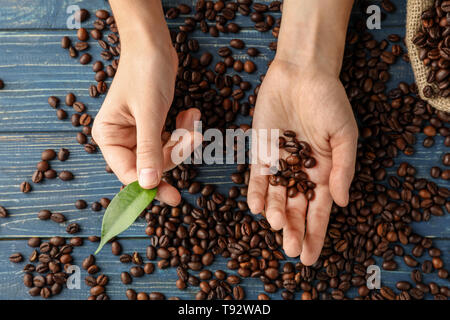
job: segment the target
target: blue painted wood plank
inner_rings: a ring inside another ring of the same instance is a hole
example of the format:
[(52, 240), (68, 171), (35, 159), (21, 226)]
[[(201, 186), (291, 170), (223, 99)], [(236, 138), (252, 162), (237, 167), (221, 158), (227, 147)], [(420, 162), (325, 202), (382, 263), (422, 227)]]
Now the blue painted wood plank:
[[(86, 104), (89, 112), (93, 115), (100, 109), (103, 98), (93, 98), (89, 97), (88, 89), (91, 84), (95, 83), (91, 65), (81, 65), (75, 60), (70, 58), (65, 50), (60, 47), (60, 40), (63, 35), (74, 35), (74, 32), (54, 31), (35, 31), (17, 32), (0, 32), (0, 78), (4, 80), (6, 86), (0, 93), (0, 132), (33, 131), (79, 131), (72, 127), (69, 119), (63, 121), (57, 120), (55, 110), (48, 106), (47, 99), (50, 95), (55, 95), (63, 99), (68, 92), (74, 92), (77, 97)], [(254, 85), (259, 82), (259, 76), (265, 73), (269, 62), (275, 54), (266, 47), (274, 38), (268, 33), (261, 34), (255, 31), (243, 31), (237, 36), (246, 41), (248, 47), (256, 47), (261, 51), (261, 55), (254, 60), (257, 65), (257, 72), (249, 76), (244, 72), (240, 73), (244, 80), (251, 81)], [(199, 41), (202, 50), (195, 56), (200, 56), (205, 50), (215, 54), (212, 67), (218, 60), (217, 49), (228, 44), (236, 36), (230, 35), (218, 38), (211, 38), (198, 31), (191, 37)], [(414, 82), (413, 74), (409, 65), (401, 60), (391, 68), (392, 78), (388, 85), (391, 89), (401, 81)], [(402, 34), (405, 30), (399, 28), (383, 29), (375, 32), (376, 38), (384, 39), (392, 32)], [(94, 42), (90, 40), (91, 46), (90, 51), (95, 59), (99, 59), (100, 51), (99, 46)], [(244, 50), (233, 50), (235, 59), (244, 60), (248, 58)], [(74, 111), (65, 106), (61, 106), (69, 113), (69, 118)], [(230, 69), (229, 74), (236, 73)]]
[[(164, 293), (167, 297), (176, 296), (182, 299), (193, 299), (199, 287), (189, 287), (185, 290), (181, 291), (176, 288), (175, 283), (177, 277), (175, 268), (161, 270), (155, 267), (155, 274), (146, 275), (141, 278), (134, 278), (131, 285), (123, 285), (120, 280), (120, 273), (129, 270), (132, 264), (123, 264), (118, 261), (118, 257), (111, 255), (109, 244), (96, 256), (96, 262), (100, 268), (100, 273), (108, 275), (110, 281), (106, 288), (106, 293), (113, 299), (126, 299), (125, 292), (129, 287), (139, 292), (151, 292), (155, 291)], [(21, 252), (26, 260), (32, 252), (32, 248), (27, 247), (26, 241), (22, 240), (14, 241), (0, 241), (0, 299), (42, 299), (39, 297), (33, 298), (28, 295), (28, 291), (22, 282), (23, 274), (22, 270), (27, 262), (25, 261), (19, 264), (13, 264), (8, 261), (9, 255), (15, 252)], [(389, 272), (382, 270), (381, 275), (382, 284), (394, 288), (396, 282), (402, 280), (412, 283), (410, 273), (413, 269), (406, 266), (400, 258), (395, 258), (400, 268), (396, 271)], [(72, 300), (85, 299), (89, 296), (89, 287), (84, 284), (84, 277), (88, 274), (82, 269), (82, 279), (81, 288), (70, 290), (66, 288), (55, 298)], [(128, 239), (120, 241), (124, 252), (129, 254), (138, 251), (147, 263), (148, 261), (145, 257), (145, 249), (149, 244), (149, 240), (141, 239)], [(263, 292), (263, 286), (259, 279), (247, 278), (242, 283), (248, 299), (256, 299), (257, 295)], [(86, 241), (82, 247), (74, 248), (73, 255), (74, 259), (73, 264), (80, 266), (83, 259), (93, 252), (98, 244)], [(226, 259), (219, 256), (208, 269), (213, 271), (220, 269), (225, 271), (229, 274), (237, 274), (226, 268)], [(448, 254), (450, 250), (450, 240), (435, 240), (434, 245), (442, 249), (448, 265)], [(424, 283), (435, 282), (440, 285), (448, 286), (448, 280), (439, 279), (435, 273), (424, 275)], [(280, 299), (280, 290), (276, 293), (268, 295), (275, 299)], [(418, 261), (422, 262), (426, 259), (430, 260), (426, 253)], [(353, 297), (356, 291), (352, 290), (348, 293), (348, 297)], [(295, 293), (295, 299), (300, 299), (300, 293)], [(381, 262), (377, 258), (377, 265), (381, 266)], [(294, 259), (288, 260), (292, 262), (298, 262)], [(195, 276), (198, 272), (192, 272)], [(432, 298), (428, 294), (427, 298)]]
[[(93, 155), (85, 153), (81, 146), (77, 144), (72, 133), (28, 133), (26, 134), (6, 134), (0, 135), (0, 204), (8, 209), (12, 215), (8, 218), (0, 220), (0, 237), (17, 237), (35, 235), (65, 235), (65, 224), (59, 225), (49, 221), (41, 221), (37, 219), (36, 213), (42, 209), (47, 209), (67, 215), (71, 222), (79, 222), (82, 227), (82, 235), (99, 235), (102, 214), (93, 212), (89, 209), (80, 211), (73, 206), (77, 199), (84, 199), (90, 203), (97, 201), (102, 197), (112, 198), (119, 189), (120, 185), (115, 176), (104, 171), (105, 163), (100, 153)], [(45, 181), (44, 183), (33, 185), (34, 190), (28, 194), (21, 193), (19, 189), (20, 182), (27, 180), (31, 182), (31, 176), (43, 150), (51, 148), (57, 150), (63, 146), (71, 150), (71, 157), (65, 162), (54, 160), (51, 164), (56, 171), (69, 170), (74, 173), (75, 179), (69, 182), (63, 182), (58, 179)], [(430, 150), (421, 147), (422, 135), (417, 144), (418, 152), (409, 158), (401, 154), (396, 160), (397, 165), (404, 161), (408, 161), (418, 169), (418, 177), (429, 177), (428, 172), (432, 166), (440, 165), (445, 149), (442, 142), (442, 137), (438, 137), (435, 146)], [(229, 176), (234, 170), (234, 166), (230, 165), (226, 166), (215, 165), (199, 167), (199, 181), (216, 185), (218, 192), (226, 193), (232, 185)], [(432, 217), (431, 221), (414, 225), (415, 230), (424, 236), (449, 237), (450, 233), (450, 214), (443, 217)], [(141, 221), (125, 232), (124, 236), (144, 236), (145, 223)], [(196, 197), (183, 192), (183, 196), (193, 204)], [(433, 180), (440, 185), (449, 188), (450, 184), (440, 179)], [(396, 167), (388, 170), (389, 174), (395, 174)]]

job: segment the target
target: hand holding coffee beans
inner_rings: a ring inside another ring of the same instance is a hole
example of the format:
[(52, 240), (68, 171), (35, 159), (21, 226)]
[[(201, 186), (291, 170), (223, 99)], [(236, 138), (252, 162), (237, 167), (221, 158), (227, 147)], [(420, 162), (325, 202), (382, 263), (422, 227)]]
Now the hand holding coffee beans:
[[(254, 114), (253, 129), (278, 128), (285, 131), (279, 146), (289, 153), (280, 161), (281, 171), (277, 176), (267, 176), (259, 175), (260, 165), (253, 165), (248, 194), (248, 203), (252, 213), (260, 213), (264, 210), (271, 227), (277, 230), (283, 229), (283, 247), (287, 255), (294, 257), (300, 254), (302, 263), (309, 265), (316, 261), (322, 249), (328, 223), (328, 219), (333, 201), (340, 206), (346, 206), (349, 198), (349, 190), (354, 171), (358, 131), (352, 110), (344, 87), (339, 80), (340, 65), (342, 60), (347, 26), (347, 18), (353, 1), (333, 2), (329, 0), (333, 17), (324, 17), (320, 22), (310, 17), (316, 12), (318, 16), (326, 15), (316, 2), (304, 1), (289, 1), (284, 3), (283, 23), (280, 30), (277, 54), (272, 62), (260, 88)], [(340, 12), (342, 21), (337, 21), (339, 28), (330, 33), (323, 21), (333, 20), (336, 24), (335, 12)], [(315, 39), (310, 30), (322, 30), (319, 48), (311, 43)], [(299, 24), (303, 20), (310, 28), (301, 27), (293, 31), (291, 26)], [(289, 11), (299, 13), (301, 16), (289, 15)]]

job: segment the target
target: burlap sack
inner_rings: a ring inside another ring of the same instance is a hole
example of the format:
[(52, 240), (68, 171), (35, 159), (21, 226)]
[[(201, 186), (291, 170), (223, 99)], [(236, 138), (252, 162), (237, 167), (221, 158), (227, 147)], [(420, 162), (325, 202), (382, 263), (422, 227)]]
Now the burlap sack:
[(408, 0), (407, 9), (406, 44), (417, 84), (418, 86), (421, 98), (426, 101), (435, 108), (443, 111), (450, 112), (450, 98), (441, 98), (443, 97), (428, 99), (423, 96), (423, 88), (430, 84), (427, 83), (427, 77), (429, 70), (419, 58), (419, 52), (418, 47), (415, 46), (412, 41), (421, 26), (421, 16), (422, 12), (429, 8), (434, 4), (434, 0)]

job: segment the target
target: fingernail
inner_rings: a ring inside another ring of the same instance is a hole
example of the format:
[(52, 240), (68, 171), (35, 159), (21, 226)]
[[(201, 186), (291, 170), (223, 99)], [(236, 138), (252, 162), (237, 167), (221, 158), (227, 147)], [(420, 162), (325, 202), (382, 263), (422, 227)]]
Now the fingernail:
[(158, 174), (156, 170), (154, 169), (146, 168), (148, 169), (142, 169), (140, 170), (139, 181), (140, 186), (144, 188), (150, 188), (155, 187), (158, 183)]

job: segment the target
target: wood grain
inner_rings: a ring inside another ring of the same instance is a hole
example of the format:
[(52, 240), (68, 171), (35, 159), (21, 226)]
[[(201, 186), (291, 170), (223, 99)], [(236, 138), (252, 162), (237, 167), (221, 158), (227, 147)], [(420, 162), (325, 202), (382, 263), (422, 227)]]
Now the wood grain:
[[(133, 265), (120, 263), (118, 257), (111, 255), (110, 245), (106, 245), (104, 249), (96, 256), (96, 262), (100, 269), (100, 273), (107, 274), (111, 281), (106, 287), (107, 294), (113, 299), (126, 299), (125, 292), (129, 287), (139, 292), (147, 292), (157, 291), (162, 292), (168, 297), (177, 296), (183, 299), (193, 299), (199, 287), (189, 287), (183, 291), (178, 290), (175, 285), (177, 277), (175, 268), (162, 270), (155, 268), (155, 273), (134, 279), (131, 285), (123, 285), (120, 280), (120, 273), (128, 270)], [(26, 260), (32, 251), (23, 239), (13, 241), (0, 241), (0, 259), (2, 263), (0, 271), (0, 298), (5, 299), (42, 299), (29, 297), (27, 288), (22, 283), (23, 274), (22, 270), (27, 261), (18, 264), (14, 264), (8, 261), (9, 254), (16, 252), (21, 252)], [(389, 272), (381, 270), (381, 279), (382, 283), (394, 289), (397, 281), (411, 281), (410, 273), (413, 269), (405, 266), (397, 256), (394, 260), (400, 265), (399, 271)], [(149, 240), (143, 239), (120, 239), (124, 253), (131, 254), (135, 251), (139, 252), (146, 262), (149, 262), (145, 257), (145, 249), (149, 244)], [(84, 283), (85, 271), (81, 268), (82, 281), (80, 290), (72, 290), (64, 289), (62, 293), (55, 298), (59, 299), (87, 299), (89, 289)], [(263, 291), (263, 285), (259, 279), (248, 278), (243, 280), (243, 285), (248, 299), (256, 299), (257, 295)], [(93, 252), (98, 244), (85, 241), (84, 246), (75, 248), (73, 254), (74, 259), (73, 264), (79, 266), (84, 258)], [(237, 274), (226, 268), (226, 260), (219, 256), (209, 269), (214, 271), (220, 269), (225, 271), (229, 274)], [(434, 281), (440, 285), (448, 285), (448, 281), (440, 279), (434, 274), (424, 274), (424, 282)], [(450, 241), (435, 240), (434, 244), (446, 253), (450, 251)], [(268, 295), (275, 299), (279, 299), (280, 291)], [(422, 262), (426, 259), (431, 260), (425, 253), (424, 257), (417, 259)], [(355, 290), (351, 290), (347, 296), (355, 296)], [(295, 299), (299, 299), (301, 294), (295, 293)], [(294, 263), (298, 262), (294, 259), (290, 259)], [(377, 262), (380, 266), (380, 261), (377, 257)], [(197, 271), (191, 273), (197, 276)], [(412, 249), (408, 246), (407, 250)]]

